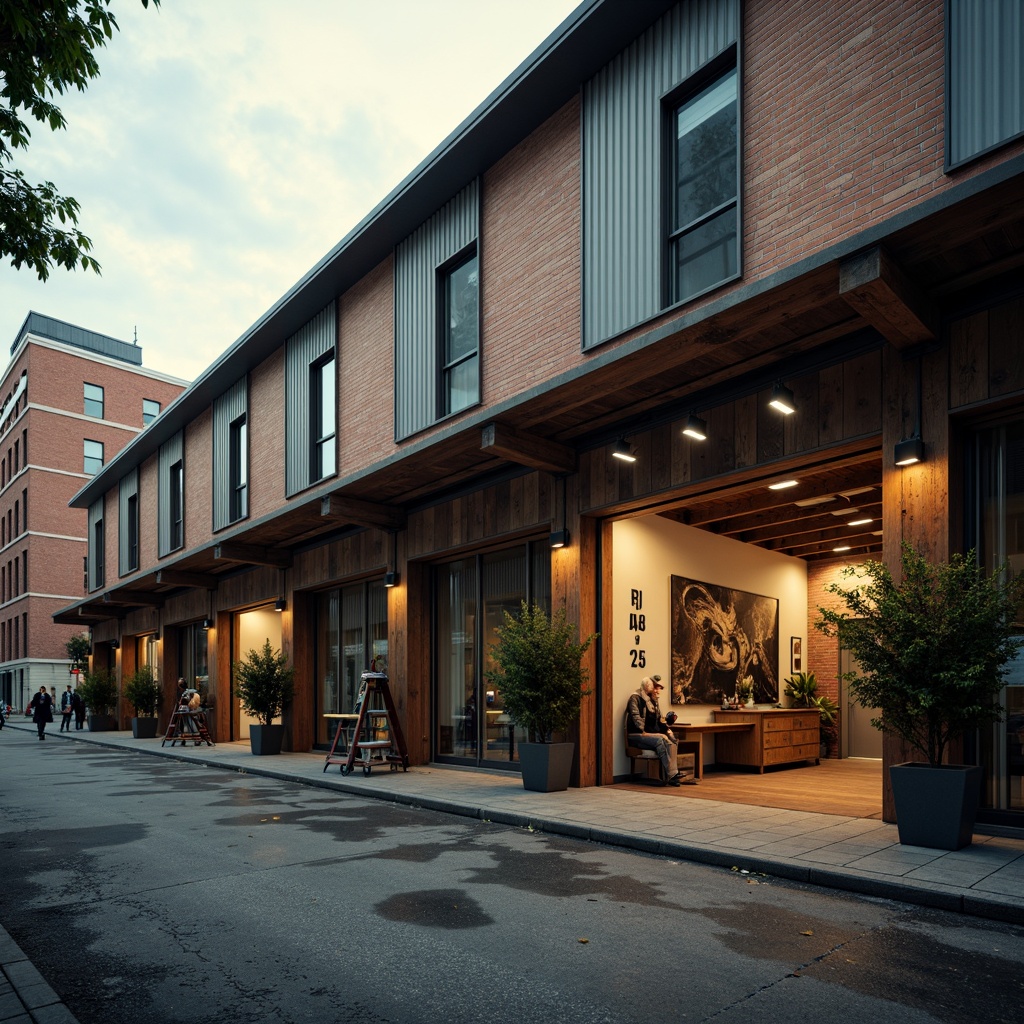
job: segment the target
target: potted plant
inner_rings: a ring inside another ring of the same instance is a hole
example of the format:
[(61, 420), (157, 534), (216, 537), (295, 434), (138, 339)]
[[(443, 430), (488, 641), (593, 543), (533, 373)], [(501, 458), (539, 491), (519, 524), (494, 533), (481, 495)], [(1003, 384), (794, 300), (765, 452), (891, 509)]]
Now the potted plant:
[(931, 564), (909, 545), (902, 546), (902, 579), (897, 581), (884, 564), (873, 561), (843, 571), (853, 582), (849, 587), (836, 583), (825, 589), (842, 599), (846, 610), (820, 609), (822, 620), (815, 626), (840, 640), (859, 662), (864, 675), (850, 678), (851, 695), (862, 706), (880, 711), (872, 725), (898, 737), (926, 760), (889, 767), (901, 843), (955, 850), (969, 844), (980, 794), (981, 768), (976, 766), (943, 764), (951, 742), (982, 726), (1001, 720), (1003, 710), (997, 702), (1007, 663), (1019, 648), (1013, 625), (1016, 610), (1024, 596), (1024, 575), (1013, 579), (1006, 569), (989, 577), (971, 553), (953, 556), (948, 563)]
[(157, 731), (156, 711), (160, 703), (161, 693), (160, 686), (154, 678), (151, 666), (143, 665), (130, 675), (124, 685), (123, 692), (124, 697), (132, 706), (135, 712), (132, 722), (133, 738), (155, 738)]
[(88, 726), (90, 731), (112, 731), (117, 729), (117, 722), (112, 712), (118, 702), (118, 691), (116, 682), (112, 674), (106, 668), (94, 671), (86, 671), (80, 679), (76, 690), (84, 701), (89, 711)]
[(819, 713), (820, 723), (820, 741), (824, 757), (830, 757), (836, 748), (838, 737), (838, 704), (826, 695), (817, 693), (818, 685), (815, 672), (799, 672), (784, 680), (785, 687), (784, 692), (792, 707), (816, 709)]
[(552, 734), (565, 732), (577, 720), (583, 700), (591, 691), (584, 687), (589, 676), (581, 661), (597, 634), (580, 641), (576, 625), (567, 622), (565, 608), (560, 608), (552, 618), (537, 605), (529, 606), (524, 601), (518, 614), (504, 613), (504, 624), (496, 630), (496, 640), (489, 649), (496, 668), (484, 674), (500, 696), (505, 711), (518, 726), (526, 731), (527, 741), (519, 744), (519, 756), (524, 788), (547, 793), (568, 789), (574, 746), (572, 742), (552, 743)]
[(747, 675), (737, 681), (736, 686), (736, 696), (739, 704), (749, 707), (753, 707), (753, 692), (754, 686), (752, 677)]
[(245, 712), (258, 720), (258, 724), (249, 726), (251, 748), (253, 755), (277, 754), (281, 752), (284, 728), (282, 724), (274, 725), (273, 719), (279, 716), (292, 698), (294, 691), (294, 670), (288, 666), (285, 656), (273, 647), (267, 637), (261, 651), (250, 650), (245, 657), (234, 665), (235, 691)]

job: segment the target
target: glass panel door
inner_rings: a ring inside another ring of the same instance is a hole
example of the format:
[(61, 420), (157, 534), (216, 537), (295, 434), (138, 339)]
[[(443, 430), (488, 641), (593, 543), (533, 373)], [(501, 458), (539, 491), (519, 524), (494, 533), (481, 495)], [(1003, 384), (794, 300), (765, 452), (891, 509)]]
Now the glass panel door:
[(478, 709), (478, 696), (476, 692), (476, 600), (477, 582), (476, 561), (472, 557), (437, 568), (435, 593), (437, 651), (436, 722), (435, 747), (438, 756), (475, 759), (477, 755)]

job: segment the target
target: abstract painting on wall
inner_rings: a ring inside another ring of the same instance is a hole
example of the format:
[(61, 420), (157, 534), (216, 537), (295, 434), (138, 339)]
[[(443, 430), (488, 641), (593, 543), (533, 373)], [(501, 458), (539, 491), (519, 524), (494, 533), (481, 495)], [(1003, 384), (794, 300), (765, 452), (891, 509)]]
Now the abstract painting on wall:
[(754, 703), (775, 704), (779, 699), (778, 670), (779, 646), (778, 633), (779, 599), (671, 575), (671, 638), (672, 662), (671, 703), (721, 704), (723, 695), (732, 696), (739, 681), (748, 676), (752, 679)]

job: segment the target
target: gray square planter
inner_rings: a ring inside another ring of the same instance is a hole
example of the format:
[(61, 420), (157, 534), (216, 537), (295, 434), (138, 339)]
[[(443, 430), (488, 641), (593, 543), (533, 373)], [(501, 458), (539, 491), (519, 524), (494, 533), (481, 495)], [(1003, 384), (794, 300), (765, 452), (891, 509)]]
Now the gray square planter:
[(546, 792), (564, 791), (568, 788), (571, 772), (575, 743), (519, 743), (519, 756), (524, 788), (531, 791)]
[(900, 844), (952, 850), (971, 845), (975, 817), (979, 803), (982, 770), (979, 766), (957, 765), (943, 765), (934, 767), (923, 761), (890, 766), (890, 771)]

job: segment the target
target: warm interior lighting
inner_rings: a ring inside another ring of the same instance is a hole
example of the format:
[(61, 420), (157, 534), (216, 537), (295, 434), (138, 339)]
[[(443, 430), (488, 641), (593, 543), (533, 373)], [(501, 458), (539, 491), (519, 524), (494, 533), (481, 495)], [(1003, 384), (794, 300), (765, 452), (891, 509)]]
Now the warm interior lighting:
[(793, 392), (780, 381), (773, 386), (771, 399), (769, 405), (781, 413), (788, 415), (793, 414), (796, 410), (795, 402)]
[(622, 439), (617, 442), (613, 451), (612, 456), (623, 461), (632, 463), (636, 461), (636, 457), (632, 452), (630, 444), (626, 440)]
[(550, 547), (553, 549), (559, 549), (568, 546), (569, 542), (569, 530), (563, 529), (550, 533)]
[(787, 479), (768, 485), (768, 489), (773, 490), (782, 490), (790, 488), (799, 484), (799, 481), (795, 479)]
[(864, 518), (852, 520), (846, 524), (850, 527), (856, 527), (869, 524), (874, 520), (869, 517), (868, 518)]
[(707, 438), (707, 425), (705, 420), (694, 414), (690, 414), (687, 419), (686, 425), (682, 431), (683, 434), (697, 441), (705, 441)]
[(841, 553), (846, 552), (850, 550), (850, 545), (841, 545), (833, 548), (834, 553)]
[(924, 445), (920, 437), (914, 437), (902, 441), (896, 444), (894, 452), (894, 461), (897, 466), (908, 466), (923, 461), (924, 457)]

